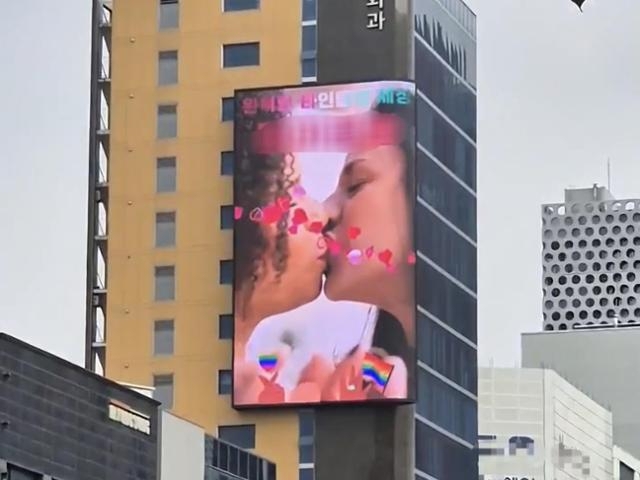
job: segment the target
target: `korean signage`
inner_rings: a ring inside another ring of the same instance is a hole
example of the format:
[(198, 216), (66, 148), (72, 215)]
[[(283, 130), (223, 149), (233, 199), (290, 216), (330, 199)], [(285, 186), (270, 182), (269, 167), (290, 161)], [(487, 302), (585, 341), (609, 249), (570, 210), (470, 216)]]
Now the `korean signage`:
[(416, 255), (413, 242), (415, 85), (405, 81), (383, 81), (335, 85), (237, 91), (236, 98), (234, 194), (234, 371), (233, 400), (235, 408), (338, 403), (404, 403), (412, 401), (415, 358), (415, 308), (414, 291)]
[(366, 5), (368, 10), (367, 15), (367, 28), (370, 29), (382, 30), (384, 26), (384, 23), (386, 20), (384, 13), (385, 13), (384, 6), (384, 0), (366, 0)]

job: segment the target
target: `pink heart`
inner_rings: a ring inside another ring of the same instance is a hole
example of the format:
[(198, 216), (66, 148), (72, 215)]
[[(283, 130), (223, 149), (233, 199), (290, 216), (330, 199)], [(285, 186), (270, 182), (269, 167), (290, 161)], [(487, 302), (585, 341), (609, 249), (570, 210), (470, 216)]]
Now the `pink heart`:
[(416, 263), (416, 254), (413, 252), (411, 252), (408, 256), (407, 260), (408, 264), (413, 265)]
[(295, 185), (292, 190), (292, 196), (295, 197), (301, 197), (306, 195), (306, 192), (304, 188), (300, 185)]
[(367, 258), (367, 259), (371, 258), (374, 252), (374, 248), (372, 245), (365, 250), (365, 254)]
[(239, 220), (242, 217), (243, 213), (243, 207), (235, 206), (234, 209), (234, 218), (235, 220)]
[(289, 233), (292, 234), (296, 234), (298, 230), (298, 225), (291, 225), (288, 230)]

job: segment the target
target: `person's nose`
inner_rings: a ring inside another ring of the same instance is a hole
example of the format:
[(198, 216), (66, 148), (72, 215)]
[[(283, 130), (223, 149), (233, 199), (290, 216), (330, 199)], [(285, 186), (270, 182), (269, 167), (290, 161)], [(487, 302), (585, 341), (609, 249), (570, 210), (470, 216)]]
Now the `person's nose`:
[(309, 206), (309, 224), (319, 222), (322, 224), (323, 230), (329, 219), (327, 213), (325, 210), (323, 203), (313, 200)]
[(340, 211), (338, 197), (336, 193), (334, 193), (327, 198), (322, 204), (323, 210), (326, 216), (325, 231), (329, 231), (332, 230), (339, 220)]

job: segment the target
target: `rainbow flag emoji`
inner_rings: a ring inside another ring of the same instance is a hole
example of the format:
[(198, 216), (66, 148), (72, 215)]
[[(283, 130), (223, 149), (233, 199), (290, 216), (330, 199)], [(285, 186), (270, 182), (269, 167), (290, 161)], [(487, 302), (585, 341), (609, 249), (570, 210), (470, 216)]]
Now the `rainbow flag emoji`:
[(373, 382), (379, 389), (383, 391), (387, 384), (394, 367), (375, 354), (370, 353), (366, 353), (364, 359), (362, 366), (362, 370), (363, 378)]
[(258, 359), (260, 367), (266, 371), (266, 372), (271, 373), (276, 367), (278, 362), (278, 358), (276, 354), (267, 354), (265, 355), (260, 355)]

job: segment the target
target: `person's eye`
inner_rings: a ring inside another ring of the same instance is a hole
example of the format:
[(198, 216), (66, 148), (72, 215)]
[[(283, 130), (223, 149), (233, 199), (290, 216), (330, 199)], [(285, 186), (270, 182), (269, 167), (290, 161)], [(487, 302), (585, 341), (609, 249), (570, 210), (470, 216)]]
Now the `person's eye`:
[(362, 187), (366, 184), (366, 180), (358, 180), (360, 181), (355, 181), (349, 184), (346, 189), (348, 195), (353, 195), (360, 191)]

